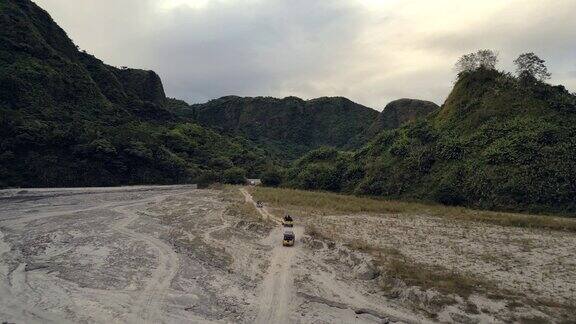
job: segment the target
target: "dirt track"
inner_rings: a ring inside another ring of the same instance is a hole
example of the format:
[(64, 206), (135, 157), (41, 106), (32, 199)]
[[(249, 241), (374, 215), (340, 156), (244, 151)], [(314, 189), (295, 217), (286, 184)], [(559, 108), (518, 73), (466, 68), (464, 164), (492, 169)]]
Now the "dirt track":
[[(270, 265), (266, 273), (259, 292), (258, 305), (258, 311), (255, 323), (280, 323), (287, 322), (291, 311), (291, 301), (295, 296), (295, 292), (293, 286), (293, 275), (292, 270), (296, 254), (301, 250), (300, 245), (289, 248), (276, 244), (271, 253)], [(265, 242), (271, 245), (277, 242), (277, 238), (282, 236), (282, 232), (280, 228), (275, 228)], [(301, 237), (303, 231), (300, 227), (296, 227), (294, 231), (297, 237)]]
[[(154, 322), (339, 323), (361, 322), (376, 323), (385, 321), (426, 322), (425, 318), (414, 314), (368, 290), (362, 275), (366, 265), (360, 256), (353, 263), (341, 264), (342, 251), (310, 240), (299, 225), (294, 228), (297, 238), (295, 247), (281, 247), (282, 227), (233, 213), (235, 204), (243, 203), (238, 195), (233, 200), (220, 191), (198, 190), (184, 186), (115, 188), (16, 190), (0, 191), (0, 321), (35, 323), (96, 322)], [(273, 218), (265, 207), (260, 210), (262, 218)], [(249, 203), (251, 197), (244, 192)]]
[[(294, 230), (297, 238), (295, 246), (290, 248), (283, 247), (276, 243), (278, 237), (282, 235), (282, 227), (274, 228), (264, 243), (273, 246), (270, 258), (270, 265), (259, 291), (260, 299), (258, 303), (260, 305), (256, 323), (295, 323), (299, 322), (340, 323), (375, 323), (390, 322), (423, 323), (429, 320), (410, 312), (396, 304), (385, 300), (376, 294), (366, 293), (363, 281), (350, 276), (362, 276), (368, 265), (368, 260), (361, 260), (359, 256), (352, 256), (357, 258), (352, 265), (346, 262), (350, 255), (344, 257), (342, 253), (351, 253), (344, 250), (326, 246), (323, 242), (311, 240), (305, 233), (304, 227), (295, 225)], [(281, 220), (274, 217), (267, 207), (257, 209), (264, 219), (271, 220), (280, 226)], [(247, 202), (255, 204), (254, 200), (246, 190), (241, 190)], [(336, 266), (325, 262), (335, 261)]]

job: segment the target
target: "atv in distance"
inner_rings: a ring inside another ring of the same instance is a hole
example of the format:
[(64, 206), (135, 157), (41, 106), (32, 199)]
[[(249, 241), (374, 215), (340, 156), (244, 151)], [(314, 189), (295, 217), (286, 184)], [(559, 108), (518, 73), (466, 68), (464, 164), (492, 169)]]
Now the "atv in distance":
[(283, 235), (283, 246), (293, 246), (295, 242), (295, 235), (293, 231), (291, 230), (286, 230)]
[(257, 201), (256, 205), (258, 209), (259, 208), (262, 208), (263, 206), (263, 205), (262, 201)]
[(292, 227), (294, 226), (294, 222), (292, 217), (291, 216), (287, 214), (287, 216), (286, 214), (282, 220), (282, 225), (285, 227)]

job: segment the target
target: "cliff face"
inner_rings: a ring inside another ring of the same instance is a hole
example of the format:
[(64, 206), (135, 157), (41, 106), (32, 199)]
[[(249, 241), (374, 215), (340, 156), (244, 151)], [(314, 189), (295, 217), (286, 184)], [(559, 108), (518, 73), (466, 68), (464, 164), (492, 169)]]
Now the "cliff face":
[(235, 97), (223, 97), (204, 104), (193, 105), (194, 115), (201, 124), (221, 129), (227, 132), (242, 134), (255, 141), (268, 144), (274, 150), (286, 158), (295, 158), (310, 150), (324, 145), (338, 147), (345, 147), (355, 135), (366, 130), (374, 120), (378, 114), (375, 110), (362, 106), (342, 97), (328, 98), (320, 98), (306, 101), (295, 97), (289, 97), (282, 99), (266, 97), (247, 98)]
[(160, 77), (153, 71), (148, 71), (133, 69), (115, 69), (114, 67), (113, 72), (120, 82), (125, 93), (130, 97), (143, 101), (151, 102), (160, 105), (166, 104), (166, 98)]
[(374, 134), (386, 129), (392, 129), (400, 127), (403, 124), (407, 122), (412, 122), (418, 119), (423, 118), (439, 108), (439, 106), (433, 102), (413, 99), (401, 99), (390, 102), (378, 116), (378, 117), (370, 129), (370, 132)]
[(60, 27), (56, 24), (46, 12), (28, 0), (5, 0), (0, 7), (0, 61), (2, 65), (0, 72), (0, 81), (4, 90), (0, 92), (0, 99), (5, 105), (30, 110), (37, 109), (48, 104), (66, 110), (73, 106), (77, 107), (76, 113), (94, 114), (101, 113), (105, 106), (109, 111), (115, 110), (117, 114), (134, 114), (147, 118), (170, 118), (163, 106), (166, 100), (161, 80), (154, 72), (132, 69), (121, 70), (107, 65), (93, 56), (79, 50)]
[(227, 168), (242, 167), (252, 176), (258, 175), (265, 163), (264, 152), (245, 139), (222, 135), (192, 123), (190, 118), (175, 114), (189, 106), (184, 103), (166, 98), (160, 78), (155, 72), (132, 69), (119, 69), (105, 64), (95, 57), (79, 50), (47, 13), (29, 0), (1, 0), (0, 5), (0, 187), (13, 186), (43, 187), (48, 186), (80, 186), (154, 183), (158, 184), (189, 182), (202, 177), (214, 180)]

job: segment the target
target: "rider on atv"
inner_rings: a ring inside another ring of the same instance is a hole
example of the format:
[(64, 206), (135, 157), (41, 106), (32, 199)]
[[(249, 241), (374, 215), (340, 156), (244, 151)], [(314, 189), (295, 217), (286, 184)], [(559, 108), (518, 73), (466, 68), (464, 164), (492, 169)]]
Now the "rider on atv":
[(293, 218), (288, 214), (286, 214), (283, 219), (283, 225), (286, 227), (293, 227)]

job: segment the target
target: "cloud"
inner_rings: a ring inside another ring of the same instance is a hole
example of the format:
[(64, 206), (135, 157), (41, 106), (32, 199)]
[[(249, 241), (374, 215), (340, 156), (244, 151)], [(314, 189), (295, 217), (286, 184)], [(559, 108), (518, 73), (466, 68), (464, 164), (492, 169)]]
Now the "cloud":
[[(275, 94), (287, 90), (283, 88), (293, 80), (304, 87), (315, 87), (319, 76), (326, 78), (339, 69), (341, 64), (354, 49), (349, 49), (349, 44), (353, 42), (362, 27), (362, 17), (352, 5), (317, 2), (313, 5), (304, 0), (297, 0), (289, 3), (284, 1), (268, 1), (264, 3), (240, 4), (221, 6), (208, 6), (201, 11), (191, 8), (182, 8), (175, 12), (169, 13), (170, 17), (156, 30), (157, 40), (151, 49), (151, 62), (161, 71), (168, 71), (173, 78), (165, 80), (168, 87), (178, 90), (180, 96), (190, 99), (205, 100), (225, 94), (254, 95)], [(160, 60), (168, 56), (171, 60)]]
[(420, 98), (442, 103), (450, 90), (454, 77), (452, 65), (460, 55), (482, 48), (493, 48), (501, 53), (501, 67), (511, 71), (513, 58), (522, 52), (533, 51), (545, 58), (556, 82), (565, 84), (570, 90), (576, 88), (576, 77), (573, 73), (576, 54), (576, 21), (570, 15), (576, 11), (576, 2), (569, 0), (559, 0), (547, 2), (531, 0), (487, 0), (480, 2), (445, 0), (430, 1), (422, 0), (343, 0), (321, 1), (297, 0), (91, 0), (76, 1), (61, 0), (37, 0), (80, 46), (111, 64), (119, 66), (123, 65), (155, 70), (161, 75), (168, 95), (192, 102), (199, 102), (229, 94), (256, 96), (280, 96), (294, 95), (306, 98), (340, 95), (380, 110), (388, 101), (403, 97)]

